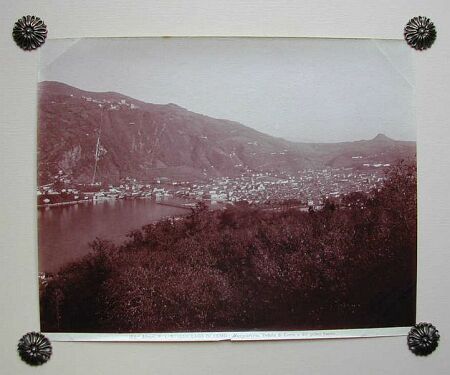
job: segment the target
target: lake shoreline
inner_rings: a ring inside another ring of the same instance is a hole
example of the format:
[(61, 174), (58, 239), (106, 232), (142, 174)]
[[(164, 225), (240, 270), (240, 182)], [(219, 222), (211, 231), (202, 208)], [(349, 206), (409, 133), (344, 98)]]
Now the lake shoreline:
[(89, 244), (98, 237), (119, 244), (125, 239), (127, 234), (144, 226), (150, 224), (173, 217), (186, 216), (193, 207), (182, 206), (183, 200), (171, 199), (167, 201), (158, 201), (146, 198), (140, 199), (125, 199), (78, 202), (84, 204), (59, 204), (48, 207), (38, 207), (38, 232), (39, 272), (57, 272), (65, 265), (86, 255), (91, 251)]

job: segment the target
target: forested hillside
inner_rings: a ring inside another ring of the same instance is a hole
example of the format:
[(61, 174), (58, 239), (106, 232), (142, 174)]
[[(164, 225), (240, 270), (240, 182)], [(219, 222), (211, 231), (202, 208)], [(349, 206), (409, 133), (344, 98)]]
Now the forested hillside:
[(278, 210), (263, 209), (242, 203), (212, 212), (200, 204), (188, 217), (177, 220), (167, 220), (146, 226), (129, 234), (129, 240), (117, 247), (98, 238), (92, 245), (92, 254), (64, 268), (45, 285), (41, 285), (41, 318), (43, 331), (92, 332), (148, 332), (277, 329), (323, 329), (397, 326), (411, 326), (415, 321), (416, 256), (416, 166), (401, 164), (390, 170), (383, 188), (368, 195), (356, 194), (348, 196), (340, 206), (328, 201), (321, 211), (307, 213), (292, 209)]

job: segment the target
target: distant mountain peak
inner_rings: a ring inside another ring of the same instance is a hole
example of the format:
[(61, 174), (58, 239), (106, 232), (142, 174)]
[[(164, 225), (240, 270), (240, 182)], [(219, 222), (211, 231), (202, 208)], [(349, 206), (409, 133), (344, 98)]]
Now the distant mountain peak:
[(376, 135), (373, 139), (375, 141), (392, 141), (392, 139), (388, 137), (384, 134), (382, 133), (380, 133)]

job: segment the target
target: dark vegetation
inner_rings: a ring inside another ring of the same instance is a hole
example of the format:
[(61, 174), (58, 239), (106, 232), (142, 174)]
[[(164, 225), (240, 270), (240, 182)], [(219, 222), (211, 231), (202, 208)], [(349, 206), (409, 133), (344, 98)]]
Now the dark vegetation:
[(230, 207), (223, 211), (209, 211), (203, 204), (182, 220), (167, 220), (146, 226), (129, 234), (129, 240), (119, 247), (98, 239), (92, 245), (92, 254), (64, 268), (45, 286), (41, 286), (41, 319), (43, 331), (97, 332), (144, 332), (276, 329), (322, 329), (394, 326), (409, 326), (415, 322), (416, 255), (416, 167), (400, 164), (391, 170), (383, 188), (368, 195), (355, 192), (338, 205), (328, 202), (322, 211), (305, 213), (295, 209), (273, 210), (252, 207), (243, 203)]

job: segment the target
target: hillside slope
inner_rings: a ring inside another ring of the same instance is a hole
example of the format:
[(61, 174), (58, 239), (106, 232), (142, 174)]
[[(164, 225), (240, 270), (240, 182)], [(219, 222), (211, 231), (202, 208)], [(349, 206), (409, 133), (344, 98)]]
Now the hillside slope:
[(113, 182), (125, 177), (149, 180), (158, 177), (195, 180), (221, 176), (236, 176), (248, 171), (270, 171), (291, 173), (307, 168), (351, 166), (360, 167), (365, 163), (390, 163), (400, 158), (414, 158), (416, 143), (393, 141), (382, 134), (372, 140), (329, 144), (296, 143), (264, 134), (236, 122), (217, 119), (191, 112), (174, 104), (158, 105), (142, 102), (117, 93), (98, 93), (83, 91), (59, 82), (41, 82), (39, 87), (38, 175), (40, 184), (45, 183), (60, 170), (69, 175), (76, 181), (87, 183), (92, 181), (97, 153), (96, 181)]

